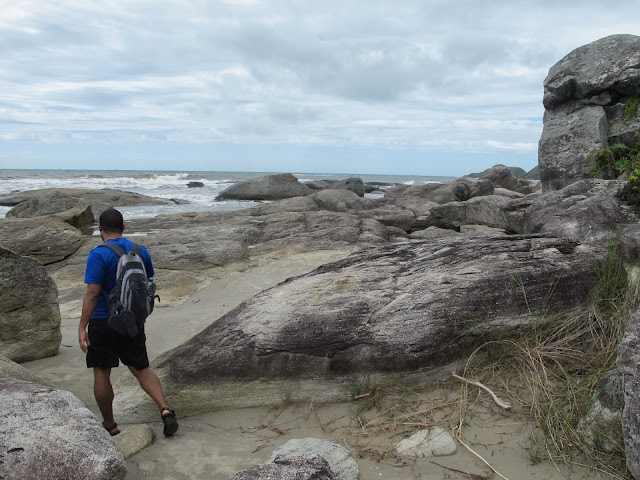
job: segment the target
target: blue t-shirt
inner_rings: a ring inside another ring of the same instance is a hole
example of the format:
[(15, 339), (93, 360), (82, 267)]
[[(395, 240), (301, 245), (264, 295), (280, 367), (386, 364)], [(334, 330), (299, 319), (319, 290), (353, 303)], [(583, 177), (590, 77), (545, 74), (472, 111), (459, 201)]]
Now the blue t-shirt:
[[(102, 291), (98, 301), (97, 307), (91, 318), (108, 318), (109, 316), (106, 297), (106, 293), (116, 285), (117, 265), (119, 258), (111, 249), (104, 247), (94, 247), (88, 255), (84, 282), (88, 284), (98, 284), (102, 286)], [(148, 278), (152, 278), (155, 274), (150, 256), (146, 248), (142, 245), (140, 255), (143, 260)], [(133, 242), (123, 237), (106, 241), (117, 245), (127, 252), (132, 249)]]

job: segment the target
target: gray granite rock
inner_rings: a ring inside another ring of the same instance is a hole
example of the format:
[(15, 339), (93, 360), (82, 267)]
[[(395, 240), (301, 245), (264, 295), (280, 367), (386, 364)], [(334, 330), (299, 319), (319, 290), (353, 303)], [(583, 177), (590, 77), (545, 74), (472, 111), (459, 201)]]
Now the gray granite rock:
[(60, 328), (61, 322), (56, 285), (45, 269), (35, 260), (17, 255), (9, 250), (0, 247), (0, 349), (6, 357), (16, 362), (24, 362), (56, 355), (62, 339)]
[(234, 475), (230, 480), (335, 480), (339, 477), (334, 476), (326, 460), (319, 455), (311, 453), (300, 454), (302, 455), (283, 454), (276, 456), (273, 460), (268, 463), (257, 465)]
[(640, 418), (638, 414), (640, 410), (640, 308), (632, 316), (626, 328), (624, 336), (619, 345), (617, 361), (618, 368), (624, 379), (624, 406), (622, 418), (623, 424), (623, 432), (628, 469), (635, 479), (640, 479)]
[(277, 200), (294, 197), (310, 195), (314, 190), (299, 182), (297, 178), (290, 173), (283, 174), (271, 175), (236, 183), (226, 189), (215, 198), (218, 200)]
[(90, 411), (72, 393), (33, 383), (12, 379), (0, 379), (0, 465), (0, 478), (7, 480), (24, 480), (28, 479), (49, 480), (122, 480), (126, 474), (126, 465), (107, 432)]
[(280, 455), (299, 455), (314, 454), (324, 458), (330, 467), (336, 480), (359, 480), (359, 469), (355, 459), (346, 448), (336, 443), (325, 440), (315, 438), (291, 439), (276, 450), (271, 456), (270, 461), (275, 461)]

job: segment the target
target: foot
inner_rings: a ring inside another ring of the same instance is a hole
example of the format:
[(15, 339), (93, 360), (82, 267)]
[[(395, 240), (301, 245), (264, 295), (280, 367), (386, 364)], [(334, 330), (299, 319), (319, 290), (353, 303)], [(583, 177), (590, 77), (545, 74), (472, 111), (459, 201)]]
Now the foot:
[(104, 422), (102, 424), (104, 428), (108, 431), (111, 436), (114, 436), (120, 433), (117, 423), (114, 422), (111, 426), (107, 426)]
[(176, 433), (178, 429), (178, 423), (176, 417), (175, 412), (167, 407), (163, 407), (161, 410), (161, 417), (163, 421), (164, 425), (163, 434), (168, 437)]

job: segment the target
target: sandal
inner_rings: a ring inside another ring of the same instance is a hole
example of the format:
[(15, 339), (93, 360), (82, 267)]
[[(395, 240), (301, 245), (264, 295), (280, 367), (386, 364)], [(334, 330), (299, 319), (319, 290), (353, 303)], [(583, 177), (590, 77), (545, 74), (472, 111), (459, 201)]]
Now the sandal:
[[(175, 412), (167, 407), (162, 407), (161, 412), (161, 417), (163, 421), (164, 425), (163, 434), (168, 437), (176, 433), (178, 429), (178, 423), (176, 417)], [(166, 411), (167, 413), (163, 413)]]
[(118, 435), (120, 432), (117, 423), (114, 422), (110, 427), (107, 427), (103, 421), (103, 426), (109, 433), (112, 436)]

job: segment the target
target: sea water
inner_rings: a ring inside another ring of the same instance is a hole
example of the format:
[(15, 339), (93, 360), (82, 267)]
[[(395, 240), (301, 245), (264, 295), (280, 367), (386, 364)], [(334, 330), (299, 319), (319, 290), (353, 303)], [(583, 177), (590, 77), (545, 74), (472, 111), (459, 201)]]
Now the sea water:
[[(207, 172), (185, 171), (135, 171), (113, 170), (33, 170), (5, 169), (0, 171), (0, 195), (46, 188), (112, 189), (137, 193), (165, 200), (164, 204), (130, 207), (113, 205), (122, 211), (125, 219), (151, 217), (163, 214), (182, 213), (190, 211), (224, 211), (244, 209), (256, 205), (254, 201), (216, 201), (216, 196), (234, 183), (271, 174), (263, 172)], [(452, 177), (406, 176), (361, 174), (293, 173), (302, 182), (328, 179), (341, 180), (351, 177), (361, 178), (365, 183), (378, 182), (385, 183), (379, 192), (367, 193), (368, 197), (380, 197), (384, 195), (384, 190), (395, 184), (410, 184), (442, 183), (452, 180)], [(12, 206), (0, 206), (0, 218), (4, 218)], [(203, 187), (188, 187), (189, 182), (202, 182)]]

